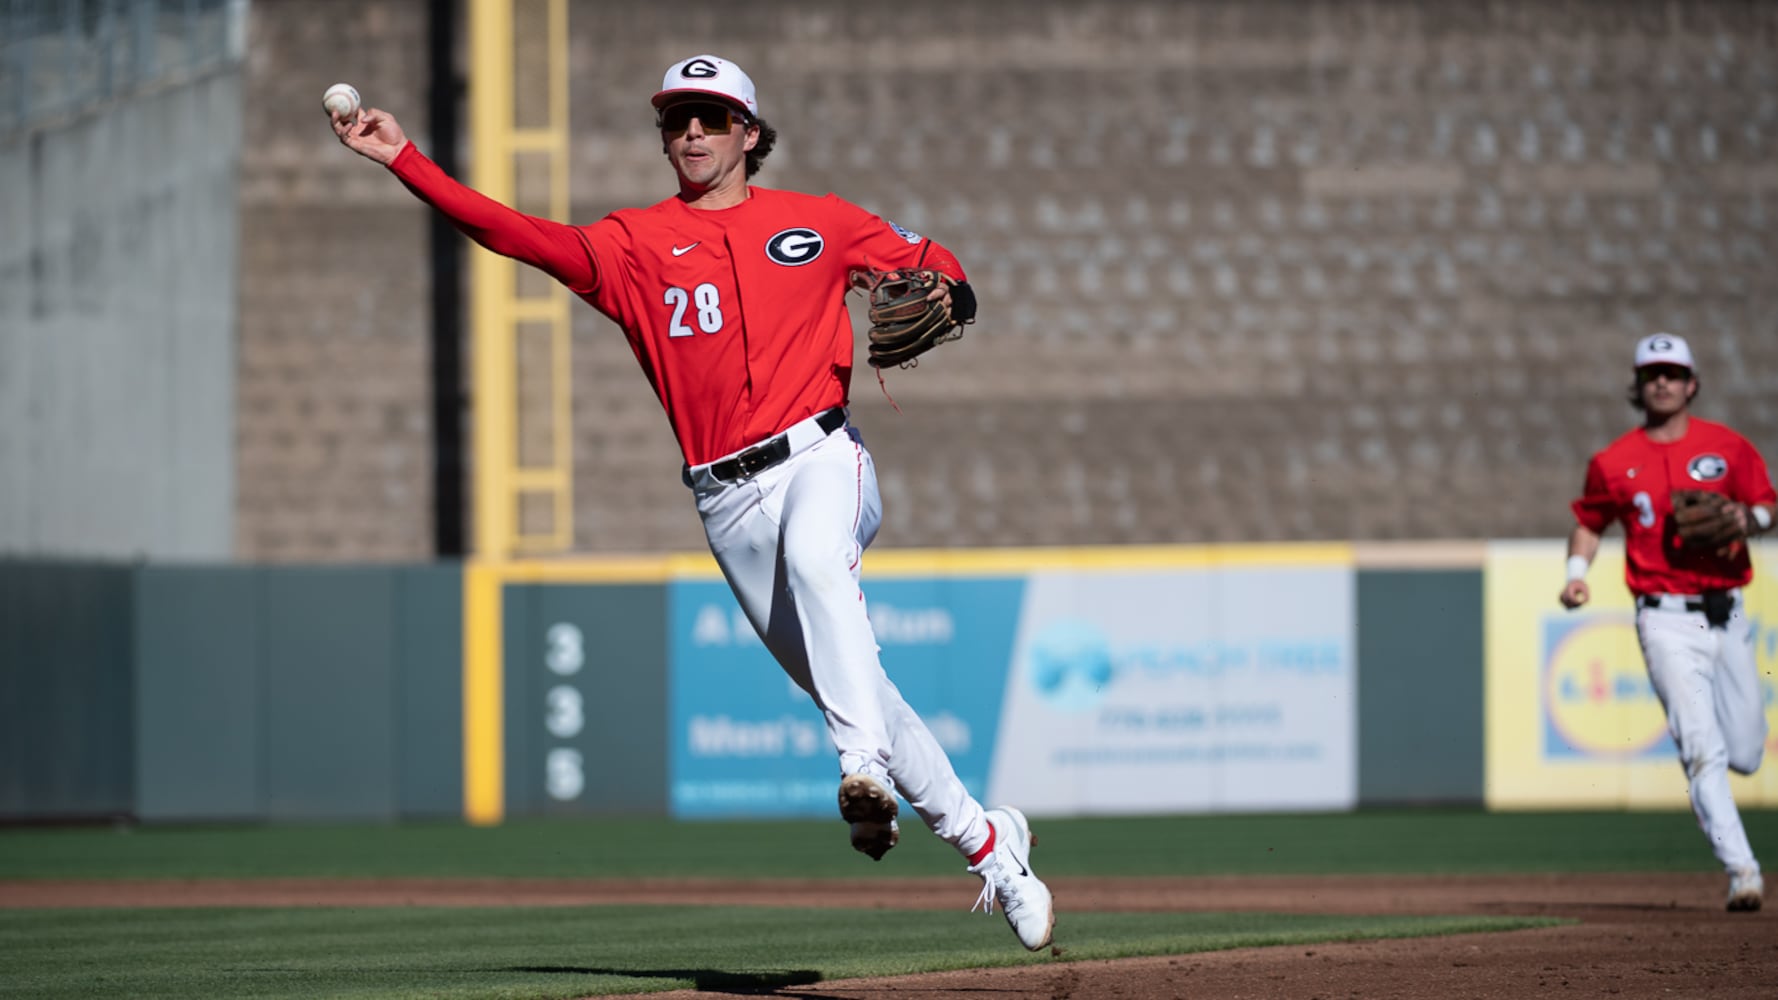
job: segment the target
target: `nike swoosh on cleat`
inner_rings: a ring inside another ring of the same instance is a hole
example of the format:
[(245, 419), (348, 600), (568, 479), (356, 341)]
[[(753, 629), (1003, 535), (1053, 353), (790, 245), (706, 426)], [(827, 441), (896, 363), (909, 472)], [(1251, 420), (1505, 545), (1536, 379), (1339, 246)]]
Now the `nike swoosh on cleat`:
[(672, 248), (672, 252), (675, 257), (681, 256), (700, 245), (701, 240), (683, 248), (681, 248), (676, 245)]

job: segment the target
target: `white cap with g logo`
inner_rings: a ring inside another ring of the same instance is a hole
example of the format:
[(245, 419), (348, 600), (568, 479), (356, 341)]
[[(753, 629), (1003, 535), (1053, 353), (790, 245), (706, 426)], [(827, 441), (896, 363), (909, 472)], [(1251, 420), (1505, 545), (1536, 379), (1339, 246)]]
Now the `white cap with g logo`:
[(1636, 348), (1634, 366), (1638, 368), (1655, 364), (1674, 364), (1690, 369), (1695, 367), (1689, 346), (1683, 338), (1667, 333), (1657, 333), (1641, 339)]
[(736, 65), (713, 55), (704, 54), (691, 57), (673, 65), (665, 73), (661, 90), (652, 97), (652, 105), (658, 109), (674, 98), (685, 95), (697, 95), (717, 97), (743, 109), (751, 116), (758, 117), (758, 104), (754, 85), (749, 76)]

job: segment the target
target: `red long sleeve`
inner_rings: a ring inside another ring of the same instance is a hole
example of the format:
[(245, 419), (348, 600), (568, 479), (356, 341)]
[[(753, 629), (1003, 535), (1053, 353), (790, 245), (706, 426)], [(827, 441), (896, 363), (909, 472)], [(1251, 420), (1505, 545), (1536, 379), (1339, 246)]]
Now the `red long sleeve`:
[(446, 216), (459, 231), (490, 251), (538, 267), (578, 294), (591, 293), (598, 285), (598, 273), (591, 251), (578, 227), (522, 213), (489, 198), (450, 177), (410, 142), (388, 167), (414, 194)]

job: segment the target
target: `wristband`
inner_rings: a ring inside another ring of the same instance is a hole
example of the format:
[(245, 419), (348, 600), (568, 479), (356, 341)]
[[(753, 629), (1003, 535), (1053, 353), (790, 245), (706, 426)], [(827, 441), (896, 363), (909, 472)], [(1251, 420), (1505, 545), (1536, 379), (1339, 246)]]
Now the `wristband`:
[(1749, 505), (1749, 512), (1752, 520), (1757, 526), (1757, 531), (1762, 533), (1771, 529), (1773, 521), (1772, 513), (1765, 507), (1757, 505)]
[(1586, 557), (1581, 555), (1570, 555), (1567, 560), (1567, 577), (1570, 582), (1584, 579), (1591, 561)]

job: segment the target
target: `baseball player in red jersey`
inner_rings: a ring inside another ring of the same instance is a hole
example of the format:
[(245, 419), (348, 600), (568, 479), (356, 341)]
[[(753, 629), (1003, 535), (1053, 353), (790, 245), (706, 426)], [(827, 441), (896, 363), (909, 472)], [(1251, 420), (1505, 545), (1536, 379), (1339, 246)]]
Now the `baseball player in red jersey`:
[(652, 100), (663, 151), (678, 176), (678, 194), (646, 208), (620, 210), (588, 226), (567, 225), (518, 213), (452, 180), (410, 143), (391, 114), (367, 108), (351, 121), (330, 114), (336, 134), (352, 150), (386, 166), (411, 190), (482, 246), (548, 273), (621, 326), (674, 431), (711, 551), (752, 624), (784, 670), (821, 709), (840, 761), (839, 807), (857, 849), (879, 860), (898, 841), (898, 792), (940, 838), (957, 848), (983, 883), (978, 905), (999, 906), (1021, 942), (1034, 951), (1051, 943), (1054, 919), (1051, 892), (1029, 867), (1032, 835), (1016, 808), (984, 809), (957, 777), (942, 747), (884, 672), (859, 584), (862, 555), (881, 525), (881, 505), (872, 457), (846, 418), (854, 338), (844, 301), (853, 271), (917, 266), (939, 270), (953, 281), (935, 291), (962, 321), (973, 319), (976, 303), (962, 267), (948, 249), (832, 195), (817, 197), (749, 185), (775, 142), (777, 132), (761, 117), (754, 83), (737, 65), (713, 55), (698, 55), (670, 66)]
[(1571, 504), (1577, 523), (1569, 539), (1568, 579), (1558, 599), (1571, 610), (1591, 599), (1584, 575), (1598, 549), (1601, 535), (1614, 521), (1624, 525), (1628, 586), (1635, 598), (1637, 630), (1651, 683), (1666, 711), (1668, 726), (1689, 779), (1689, 794), (1694, 813), (1730, 879), (1728, 910), (1758, 910), (1763, 900), (1763, 880), (1731, 794), (1726, 771), (1750, 775), (1759, 767), (1767, 734), (1763, 694), (1741, 590), (1753, 577), (1746, 544), (1687, 546), (1674, 529), (1672, 495), (1677, 491), (1706, 490), (1730, 497), (1737, 534), (1745, 537), (1770, 529), (1778, 500), (1762, 456), (1748, 441), (1728, 427), (1691, 416), (1688, 409), (1699, 388), (1689, 345), (1680, 337), (1662, 333), (1644, 338), (1636, 347), (1631, 403), (1644, 412), (1645, 422), (1591, 457), (1582, 495)]

